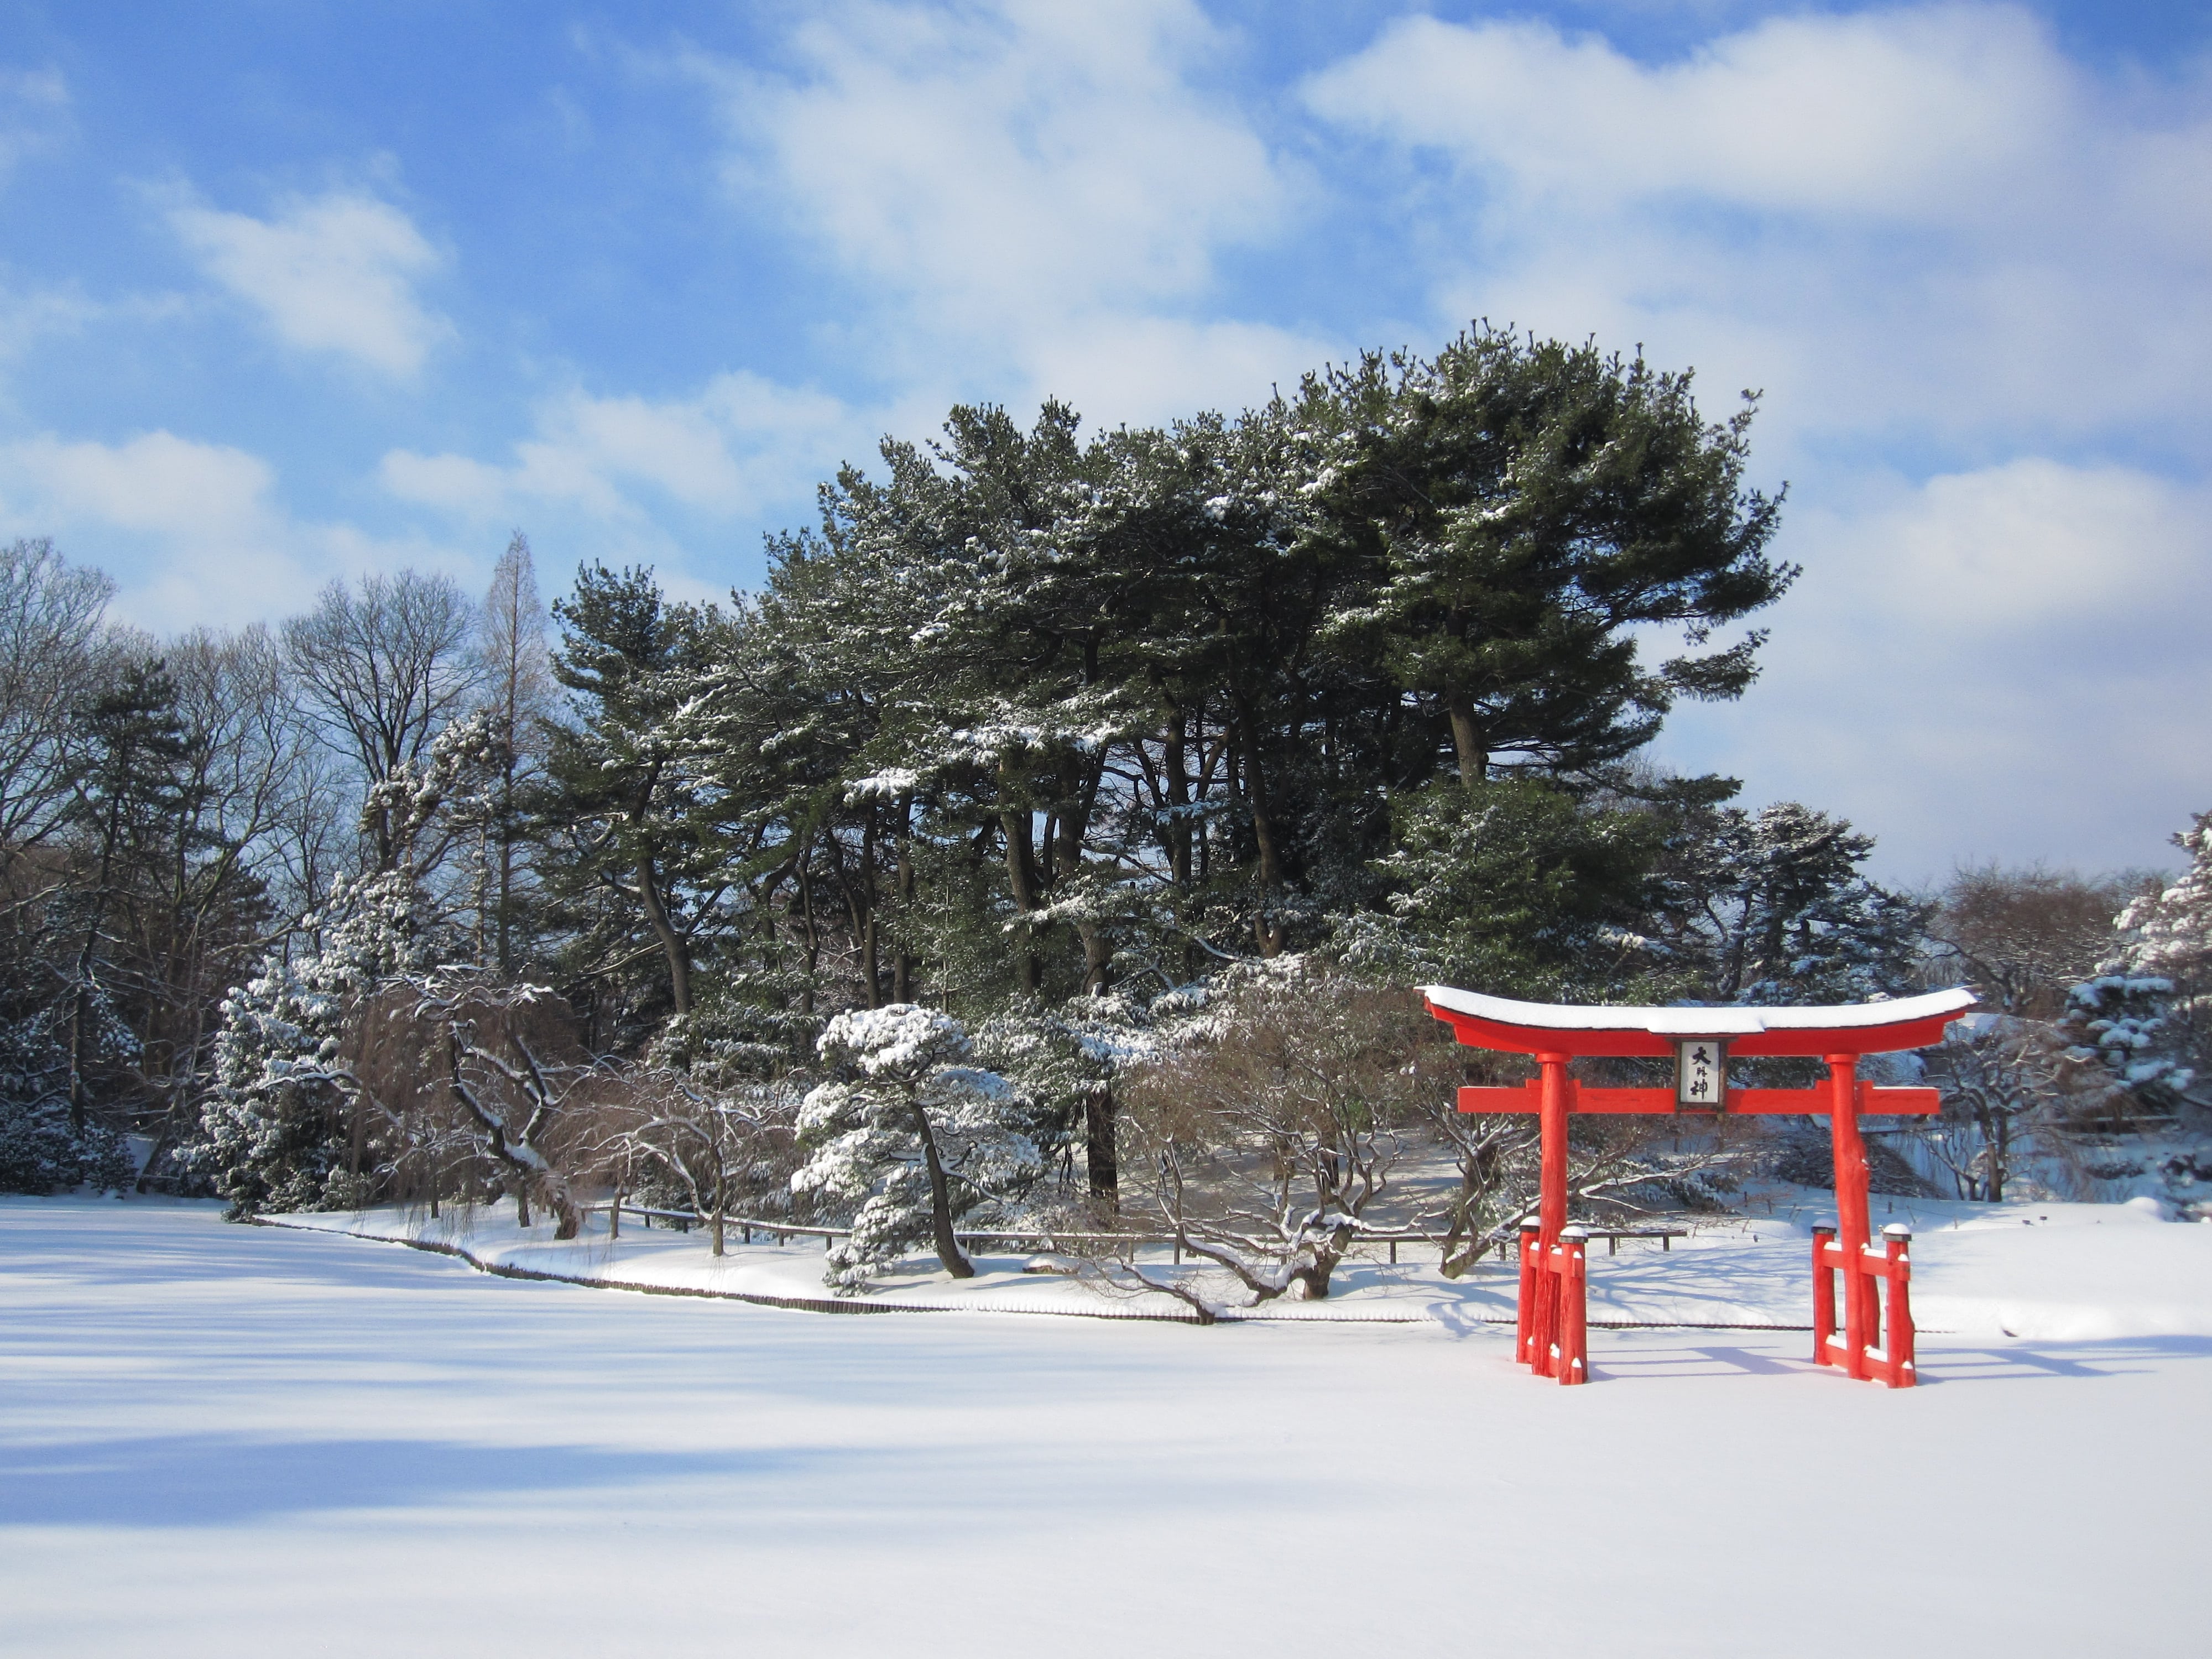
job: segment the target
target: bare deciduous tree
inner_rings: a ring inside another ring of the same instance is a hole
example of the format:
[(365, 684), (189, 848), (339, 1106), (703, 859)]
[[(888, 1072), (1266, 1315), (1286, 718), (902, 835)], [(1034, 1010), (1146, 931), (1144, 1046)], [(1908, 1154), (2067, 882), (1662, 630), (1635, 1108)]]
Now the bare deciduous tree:
[(797, 1091), (777, 1085), (749, 1085), (732, 1095), (704, 1090), (682, 1073), (662, 1068), (639, 1068), (625, 1073), (609, 1145), (629, 1170), (642, 1165), (652, 1173), (652, 1184), (674, 1187), (710, 1230), (712, 1255), (724, 1255), (727, 1218), (735, 1206), (787, 1207), (789, 1177), (795, 1166)]
[(52, 836), (75, 802), (73, 784), (82, 763), (85, 740), (76, 716), (98, 678), (104, 657), (102, 617), (115, 586), (103, 573), (68, 564), (46, 538), (17, 541), (0, 550), (0, 851), (11, 861)]
[(1993, 1013), (1963, 1020), (1948, 1033), (1945, 1042), (1923, 1054), (1929, 1075), (1942, 1093), (1943, 1115), (1922, 1130), (1919, 1138), (1952, 1176), (1960, 1198), (2001, 1203), (2035, 1129), (2057, 1127), (2054, 1119), (2071, 1085), (2078, 1086), (2083, 1068), (2069, 1058), (2063, 1037), (2049, 1022)]
[(1928, 933), (1936, 949), (1934, 967), (1942, 983), (1954, 983), (1962, 971), (2002, 1013), (2047, 1021), (2059, 1017), (2069, 988), (2089, 977), (2114, 947), (2114, 920), (2146, 878), (2126, 874), (2091, 878), (2039, 866), (2011, 870), (1990, 864), (1957, 869), (1943, 890)]
[[(364, 787), (374, 787), (402, 765), (420, 764), (439, 728), (463, 708), (479, 679), (479, 667), (468, 653), (472, 611), (450, 578), (404, 569), (392, 575), (368, 574), (351, 590), (336, 580), (323, 591), (313, 611), (283, 625), (287, 665), (329, 743), (359, 763)], [(396, 854), (390, 830), (379, 813), (369, 829), (377, 868), (388, 868)]]
[(1229, 1271), (1255, 1299), (1327, 1297), (1333, 1274), (1423, 1123), (1423, 1100), (1452, 1088), (1454, 1058), (1409, 993), (1366, 988), (1315, 968), (1294, 976), (1264, 979), (1241, 989), (1197, 1034), (1133, 1074), (1123, 1103), (1122, 1198), (1132, 1219), (1155, 1221), (1187, 1251)]
[(389, 981), (356, 1008), (349, 1020), (337, 1078), (354, 1109), (357, 1167), (382, 1176), (395, 1197), (420, 1196), (409, 1189), (426, 1174), (436, 1188), (455, 1170), (471, 1181), (489, 1176), (515, 1199), (520, 1224), (527, 1227), (533, 1198), (555, 1213), (556, 1239), (576, 1237), (583, 1218), (576, 1188), (598, 1161), (622, 1083), (616, 1068), (593, 1061), (574, 1046), (574, 1014), (544, 987), (500, 985), (478, 971), (461, 970)]

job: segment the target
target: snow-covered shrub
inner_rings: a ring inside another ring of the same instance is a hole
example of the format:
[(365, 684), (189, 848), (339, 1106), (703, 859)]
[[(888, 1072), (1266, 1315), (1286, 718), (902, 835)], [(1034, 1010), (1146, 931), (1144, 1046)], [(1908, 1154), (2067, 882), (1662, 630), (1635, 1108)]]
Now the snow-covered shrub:
[(2083, 1059), (2097, 1059), (2117, 1085), (2158, 1109), (2170, 1111), (2191, 1098), (2212, 1039), (2212, 813), (2200, 815), (2173, 841), (2191, 855), (2191, 867), (2163, 890), (2131, 901), (2117, 919), (2118, 947), (2093, 978), (2072, 988), (2067, 1021)]
[(817, 1050), (836, 1075), (808, 1093), (800, 1108), (797, 1131), (806, 1161), (791, 1177), (791, 1188), (825, 1213), (849, 1217), (851, 1236), (832, 1245), (824, 1281), (847, 1294), (862, 1287), (877, 1270), (927, 1241), (947, 1272), (959, 1278), (974, 1274), (952, 1231), (961, 1219), (1009, 1219), (1042, 1169), (1035, 1105), (1001, 1075), (973, 1065), (974, 1047), (962, 1025), (941, 1012), (902, 1004), (839, 1014), (823, 1032)]
[(131, 1183), (137, 1171), (124, 1137), (93, 1119), (79, 1132), (71, 1130), (67, 1097), (68, 1056), (46, 1018), (0, 1021), (0, 1191), (43, 1194), (86, 1186), (120, 1191)]
[(131, 1185), (137, 1173), (125, 1137), (98, 1121), (88, 1121), (82, 1133), (71, 1130), (65, 1100), (50, 1099), (41, 1102), (0, 1101), (0, 1192), (45, 1194), (88, 1185), (96, 1190), (121, 1192)]
[(2204, 1080), (2212, 1066), (2212, 813), (2206, 813), (2173, 839), (2191, 858), (2190, 867), (2161, 890), (2135, 898), (2117, 918), (2118, 947), (2094, 976), (2071, 989), (2064, 1029), (2082, 1074), (2076, 1081), (2073, 1115), (2102, 1144), (2087, 1161), (2089, 1173), (2100, 1182), (2153, 1198), (2183, 1216), (2212, 1214), (2206, 1174), (2212, 1170), (2206, 1115), (2212, 1099)]
[(269, 957), (258, 975), (222, 1003), (224, 1023), (214, 1047), (215, 1083), (202, 1113), (206, 1170), (237, 1217), (258, 1212), (351, 1207), (362, 1196), (346, 1134), (346, 1111), (359, 1083), (342, 1048), (349, 1010), (379, 985), (421, 968), (423, 953), (417, 922), (419, 896), (404, 872), (389, 872), (335, 884), (319, 917), (325, 948), (294, 957)]

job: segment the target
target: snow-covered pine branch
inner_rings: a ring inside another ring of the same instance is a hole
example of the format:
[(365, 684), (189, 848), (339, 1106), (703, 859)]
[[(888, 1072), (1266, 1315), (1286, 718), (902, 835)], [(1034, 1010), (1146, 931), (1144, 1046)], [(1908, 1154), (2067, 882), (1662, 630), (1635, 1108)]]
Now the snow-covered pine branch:
[(1042, 1169), (1033, 1103), (998, 1073), (972, 1065), (974, 1048), (962, 1025), (941, 1012), (902, 1004), (842, 1013), (830, 1022), (817, 1047), (834, 1077), (811, 1091), (800, 1105), (797, 1132), (806, 1160), (790, 1179), (791, 1189), (826, 1213), (848, 1218), (852, 1234), (831, 1246), (825, 1281), (845, 1293), (855, 1292), (884, 1267), (927, 1241), (948, 1273), (964, 1279), (975, 1273), (954, 1236), (955, 1223), (982, 1212), (986, 1218), (1011, 1219)]

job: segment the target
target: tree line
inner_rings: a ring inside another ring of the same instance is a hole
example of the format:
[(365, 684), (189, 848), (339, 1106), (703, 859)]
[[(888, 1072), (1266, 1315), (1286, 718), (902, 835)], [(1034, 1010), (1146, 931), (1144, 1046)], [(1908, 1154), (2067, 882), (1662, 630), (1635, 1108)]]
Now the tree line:
[[(1732, 780), (1665, 775), (1641, 756), (1678, 700), (1739, 697), (1757, 676), (1757, 616), (1796, 574), (1767, 553), (1781, 503), (1745, 483), (1752, 402), (1719, 422), (1698, 412), (1689, 379), (1596, 350), (1476, 327), (1430, 359), (1399, 353), (1316, 373), (1257, 410), (1085, 435), (1073, 410), (956, 407), (933, 443), (896, 441), (821, 486), (818, 522), (770, 540), (765, 580), (720, 605), (672, 599), (651, 570), (586, 565), (547, 611), (520, 533), (478, 602), (443, 577), (400, 570), (337, 584), (282, 626), (157, 641), (102, 621), (112, 583), (35, 541), (0, 555), (0, 1180), (21, 1187), (119, 1179), (127, 1132), (146, 1181), (218, 1188), (243, 1211), (502, 1189), (566, 1205), (554, 1167), (789, 1204), (797, 1191), (848, 1216), (890, 1188), (816, 1156), (860, 1120), (794, 1105), (807, 1086), (846, 1088), (872, 1063), (844, 1015), (926, 1008), (962, 1033), (933, 1037), (1008, 1083), (998, 1161), (1111, 1206), (1140, 1127), (1122, 1121), (1127, 1078), (1174, 1018), (1282, 963), (1322, 961), (1369, 988), (1438, 980), (1557, 1000), (1853, 1001), (1919, 985), (1942, 903), (1868, 880), (1871, 837), (1808, 805), (1739, 805)], [(923, 1172), (935, 1152), (877, 1124), (884, 1170)]]

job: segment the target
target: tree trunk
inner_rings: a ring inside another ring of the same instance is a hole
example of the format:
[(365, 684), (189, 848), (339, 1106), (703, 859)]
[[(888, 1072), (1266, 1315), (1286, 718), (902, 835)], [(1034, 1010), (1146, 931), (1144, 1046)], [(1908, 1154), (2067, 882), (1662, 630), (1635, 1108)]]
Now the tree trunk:
[[(1259, 752), (1255, 728), (1247, 702), (1240, 696), (1235, 702), (1237, 741), (1243, 775), (1244, 792), (1258, 854), (1258, 877), (1263, 893), (1272, 893), (1282, 882), (1282, 864), (1270, 807), (1265, 771)], [(1254, 918), (1255, 940), (1263, 957), (1279, 956), (1285, 942), (1283, 927), (1262, 912)]]
[[(1005, 856), (1010, 890), (1018, 911), (1025, 915), (1041, 908), (1030, 813), (1001, 806), (1000, 823), (1006, 847)], [(1015, 951), (1018, 982), (1024, 993), (1034, 995), (1042, 988), (1042, 975), (1033, 939), (1024, 927)], [(1011, 767), (1002, 761), (999, 771), (1002, 802), (1009, 793)]]
[(1102, 994), (1110, 988), (1112, 951), (1111, 941), (1097, 922), (1087, 921), (1077, 923), (1077, 931), (1085, 954), (1085, 971), (1081, 991), (1086, 994)]
[[(910, 849), (912, 798), (909, 793), (900, 797), (897, 808), (896, 894), (901, 917), (909, 914), (913, 896), (915, 878)], [(904, 949), (905, 929), (901, 928), (899, 946), (894, 954), (892, 973), (892, 1000), (897, 1003), (910, 1003), (914, 999), (915, 960)]]
[(952, 1278), (964, 1279), (975, 1276), (975, 1269), (963, 1255), (954, 1235), (950, 1205), (949, 1187), (927, 1112), (918, 1099), (909, 1098), (908, 1105), (922, 1148), (931, 1195), (933, 1237), (940, 1263)]
[(1188, 776), (1183, 714), (1177, 709), (1168, 726), (1163, 746), (1163, 764), (1170, 816), (1163, 835), (1171, 883), (1178, 899), (1188, 892), (1192, 881), (1192, 837), (1188, 808), (1190, 803), (1189, 781)]
[(686, 943), (674, 927), (661, 898), (650, 854), (641, 853), (634, 872), (643, 906), (667, 961), (674, 1014), (687, 1015), (691, 1006), (689, 961)]
[(563, 1182), (557, 1180), (549, 1182), (546, 1200), (549, 1206), (554, 1210), (556, 1219), (555, 1237), (556, 1241), (573, 1240), (580, 1235), (581, 1218), (580, 1212)]
[(1471, 702), (1462, 696), (1453, 695), (1447, 706), (1461, 780), (1470, 791), (1487, 776), (1488, 752), (1478, 726)]
[(1087, 1091), (1085, 1099), (1085, 1150), (1089, 1193), (1118, 1211), (1117, 1103), (1110, 1089), (1100, 1088)]

